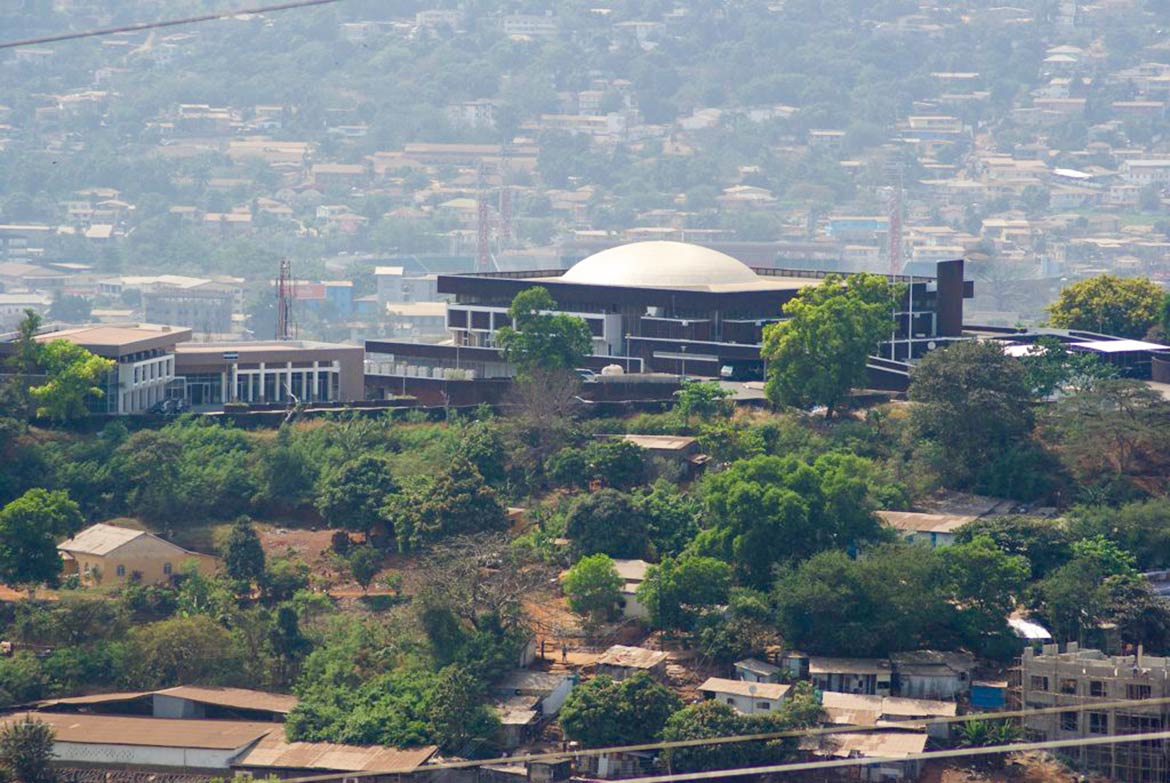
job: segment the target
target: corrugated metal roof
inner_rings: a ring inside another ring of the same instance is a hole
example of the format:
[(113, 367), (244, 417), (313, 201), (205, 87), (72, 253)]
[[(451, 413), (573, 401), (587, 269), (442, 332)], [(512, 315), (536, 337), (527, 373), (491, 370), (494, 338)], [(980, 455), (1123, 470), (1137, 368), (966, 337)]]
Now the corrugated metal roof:
[(749, 658), (734, 663), (735, 668), (745, 670), (760, 675), (769, 676), (780, 671), (779, 667), (767, 662), (761, 661), (754, 658)]
[(964, 515), (937, 514), (881, 510), (876, 513), (884, 523), (904, 532), (923, 532), (952, 533), (958, 528), (967, 523), (975, 520), (976, 516)]
[(413, 770), (428, 760), (438, 749), (432, 745), (404, 749), (370, 746), (342, 745), (331, 743), (289, 742), (284, 739), (283, 731), (278, 729), (258, 743), (235, 762), (233, 766), (247, 768), (306, 769), (327, 771), (405, 773)]
[(643, 648), (620, 645), (613, 645), (596, 661), (599, 666), (604, 665), (627, 668), (633, 668), (650, 669), (667, 659), (667, 653)]
[(924, 733), (892, 732), (868, 732), (855, 734), (837, 734), (824, 738), (819, 754), (846, 758), (856, 756), (871, 758), (897, 759), (924, 752), (928, 736)]
[(890, 672), (891, 668), (889, 661), (878, 659), (846, 658), (814, 657), (809, 656), (809, 674), (871, 674), (878, 675)]
[[(58, 742), (156, 747), (192, 748), (227, 750), (243, 748), (269, 733), (281, 734), (283, 730), (280, 725), (272, 723), (216, 720), (165, 719), (65, 713), (36, 712), (27, 714), (48, 724), (53, 728)], [(0, 719), (0, 726), (23, 718), (26, 713), (7, 715)]]
[(58, 546), (59, 549), (73, 553), (80, 553), (98, 556), (106, 555), (127, 543), (141, 536), (147, 535), (146, 531), (136, 530), (100, 523), (87, 528)]
[(707, 679), (699, 688), (699, 692), (730, 694), (736, 696), (765, 699), (771, 701), (778, 701), (783, 699), (792, 686), (784, 684), (772, 683), (758, 683), (746, 681), (712, 677)]
[(155, 693), (198, 702), (231, 708), (267, 711), (284, 714), (291, 712), (299, 702), (297, 696), (246, 689), (206, 686), (177, 686), (172, 688), (156, 691)]
[(129, 691), (125, 692), (115, 692), (44, 700), (33, 703), (39, 707), (50, 707), (60, 705), (85, 705), (100, 704), (132, 700), (152, 695), (154, 691)]

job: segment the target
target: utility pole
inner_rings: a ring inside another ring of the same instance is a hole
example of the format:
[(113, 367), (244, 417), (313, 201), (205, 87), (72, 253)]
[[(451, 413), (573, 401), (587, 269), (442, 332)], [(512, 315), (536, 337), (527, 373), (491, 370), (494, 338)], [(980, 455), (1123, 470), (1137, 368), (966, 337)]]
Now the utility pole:
[(292, 302), (294, 295), (294, 284), (292, 278), (290, 261), (284, 257), (280, 263), (276, 294), (277, 298), (276, 340), (285, 341), (292, 339)]

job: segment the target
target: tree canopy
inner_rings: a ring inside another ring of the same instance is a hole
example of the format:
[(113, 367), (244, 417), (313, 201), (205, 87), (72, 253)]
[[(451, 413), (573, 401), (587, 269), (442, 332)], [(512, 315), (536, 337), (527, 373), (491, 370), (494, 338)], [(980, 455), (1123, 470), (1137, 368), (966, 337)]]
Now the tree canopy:
[(32, 585), (41, 584), (56, 585), (62, 568), (62, 561), (56, 547), (57, 539), (77, 532), (83, 524), (83, 518), (76, 503), (62, 490), (32, 489), (0, 509), (0, 582), (10, 585)]
[(561, 709), (559, 723), (566, 736), (589, 748), (643, 743), (655, 740), (670, 717), (681, 705), (680, 699), (671, 691), (655, 681), (647, 673), (639, 672), (617, 683), (606, 675), (600, 675), (572, 690)]
[(399, 488), (391, 474), (388, 462), (383, 458), (367, 454), (356, 458), (342, 465), (338, 471), (325, 479), (317, 503), (318, 510), (329, 524), (368, 534), (382, 519), (382, 509), (388, 497), (398, 492)]
[(612, 610), (621, 597), (621, 589), (624, 583), (617, 571), (613, 561), (607, 554), (599, 553), (584, 557), (571, 567), (563, 579), (562, 586), (570, 607), (574, 612), (599, 619)]
[(866, 360), (893, 329), (893, 316), (898, 293), (882, 276), (865, 274), (846, 277), (828, 275), (820, 286), (805, 288), (783, 307), (785, 319), (765, 327), (762, 354), (768, 365), (766, 393), (774, 403), (802, 408), (824, 405), (830, 418), (851, 389), (863, 383), (866, 371)]
[(645, 553), (647, 540), (645, 519), (638, 511), (630, 496), (612, 489), (602, 489), (597, 492), (581, 496), (574, 504), (567, 515), (565, 533), (572, 540), (577, 551), (585, 555), (603, 553), (618, 558), (641, 558)]
[(1048, 307), (1050, 323), (1056, 327), (1094, 332), (1141, 340), (1160, 321), (1164, 295), (1162, 289), (1150, 280), (1142, 278), (1122, 278), (1107, 273), (1073, 283), (1064, 288), (1055, 302)]
[(508, 361), (513, 364), (521, 375), (529, 375), (538, 370), (550, 371), (571, 370), (580, 365), (583, 358), (592, 352), (592, 338), (587, 324), (581, 318), (555, 313), (557, 304), (546, 288), (537, 287), (523, 290), (515, 296), (507, 312), (512, 324), (496, 331), (496, 341)]
[(101, 399), (106, 394), (100, 382), (116, 367), (115, 361), (95, 355), (82, 347), (64, 340), (53, 340), (41, 346), (37, 359), (46, 374), (45, 383), (30, 387), (29, 393), (36, 406), (36, 412), (38, 416), (62, 422), (81, 417), (87, 414), (87, 399)]

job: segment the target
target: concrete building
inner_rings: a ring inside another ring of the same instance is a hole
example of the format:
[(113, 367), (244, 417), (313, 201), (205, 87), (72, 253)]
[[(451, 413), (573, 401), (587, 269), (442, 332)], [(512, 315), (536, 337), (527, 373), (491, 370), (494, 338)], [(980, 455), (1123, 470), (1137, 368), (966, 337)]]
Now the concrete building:
[(899, 727), (917, 730), (925, 730), (929, 736), (944, 740), (950, 733), (950, 723), (927, 723), (931, 719), (954, 718), (957, 714), (957, 704), (952, 701), (924, 700), (872, 695), (853, 694), (825, 691), (821, 693), (821, 703), (827, 715), (827, 722), (834, 725), (869, 727), (895, 724)]
[(967, 653), (923, 650), (919, 651), (892, 653), (890, 659), (894, 670), (897, 693), (904, 697), (924, 699), (953, 700), (970, 692), (971, 675), (975, 668), (975, 658)]
[(638, 600), (637, 589), (645, 580), (650, 564), (640, 559), (614, 559), (614, 566), (619, 576), (623, 581), (621, 606), (622, 616), (628, 619), (648, 620), (650, 615), (649, 610)]
[(178, 393), (196, 407), (222, 406), (225, 401), (249, 403), (285, 403), (294, 398), (301, 402), (346, 402), (364, 399), (364, 350), (359, 346), (303, 341), (260, 341), (256, 342), (186, 343), (178, 347), (175, 354), (176, 379), (181, 388)]
[(207, 282), (191, 287), (177, 287), (164, 286), (152, 287), (142, 293), (143, 316), (148, 322), (169, 324), (186, 327), (203, 334), (227, 334), (233, 331), (233, 318), (239, 293), (236, 289), (211, 282)]
[(403, 266), (379, 266), (374, 269), (378, 301), (384, 305), (391, 303), (397, 304), (439, 301), (436, 275), (409, 275)]
[(64, 563), (63, 574), (77, 574), (85, 584), (120, 584), (133, 579), (148, 584), (167, 582), (180, 571), (180, 566), (192, 562), (202, 574), (214, 574), (219, 564), (216, 557), (190, 551), (148, 532), (99, 523), (89, 527), (57, 546)]
[(977, 518), (973, 516), (892, 511), (883, 510), (876, 512), (884, 524), (896, 530), (903, 539), (910, 543), (924, 543), (931, 547), (946, 546), (954, 543), (957, 529)]
[(789, 653), (782, 658), (781, 665), (788, 670), (791, 676), (803, 679), (810, 679), (817, 690), (870, 695), (891, 695), (893, 675), (889, 661), (880, 659), (837, 658), (807, 656), (799, 653)]
[(752, 714), (777, 711), (787, 697), (791, 687), (785, 684), (756, 682), (712, 677), (699, 686), (698, 691), (707, 699), (713, 699), (733, 707), (738, 711), (745, 714)]
[[(591, 255), (569, 269), (438, 275), (437, 293), (456, 297), (447, 309), (447, 326), (453, 345), (421, 347), (403, 343), (384, 343), (379, 351), (392, 355), (396, 363), (448, 366), (459, 348), (468, 349), (479, 377), (500, 371), (494, 334), (509, 322), (507, 311), (516, 293), (537, 286), (546, 288), (558, 304), (558, 312), (582, 318), (590, 328), (594, 348), (585, 365), (627, 364), (651, 371), (715, 377), (728, 368), (741, 377), (762, 377), (763, 363), (760, 354), (763, 327), (782, 318), (781, 308), (805, 287), (819, 285), (826, 272), (754, 267), (709, 248), (679, 242), (649, 241), (613, 247)], [(963, 298), (973, 296), (973, 284), (964, 282), (962, 260), (938, 263), (938, 278), (898, 277), (908, 287), (892, 339), (875, 346), (870, 371), (883, 379), (880, 385), (902, 388), (908, 380), (909, 360), (962, 335)]]
[[(1145, 656), (1140, 647), (1134, 655), (1110, 656), (1098, 650), (1081, 648), (1075, 643), (1068, 643), (1062, 653), (1058, 644), (1045, 644), (1040, 652), (1026, 648), (1015, 674), (1014, 688), (1022, 705), (1028, 709), (1070, 707), (1067, 711), (1029, 715), (1024, 718), (1024, 727), (1030, 739), (1041, 741), (1097, 737), (1163, 731), (1170, 721), (1170, 704), (1163, 702), (1144, 706), (1143, 701), (1170, 698), (1170, 657)], [(1169, 746), (1165, 740), (1146, 740), (1139, 742), (1077, 746), (1062, 749), (1082, 766), (1121, 783), (1139, 783), (1170, 780)], [(1120, 701), (1131, 702), (1123, 707), (1094, 709), (1092, 705)]]
[(734, 668), (738, 679), (749, 682), (766, 683), (774, 683), (779, 682), (781, 671), (780, 667), (754, 658), (748, 658), (735, 663)]

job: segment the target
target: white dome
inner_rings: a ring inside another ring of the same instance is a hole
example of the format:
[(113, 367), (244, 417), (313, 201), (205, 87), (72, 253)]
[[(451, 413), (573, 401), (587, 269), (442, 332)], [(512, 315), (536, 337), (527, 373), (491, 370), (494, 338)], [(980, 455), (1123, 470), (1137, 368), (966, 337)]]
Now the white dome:
[(753, 270), (737, 259), (709, 248), (686, 243), (669, 241), (644, 241), (611, 248), (585, 258), (566, 271), (560, 279), (565, 282), (590, 285), (673, 288), (705, 287), (715, 285), (758, 282), (759, 278)]

